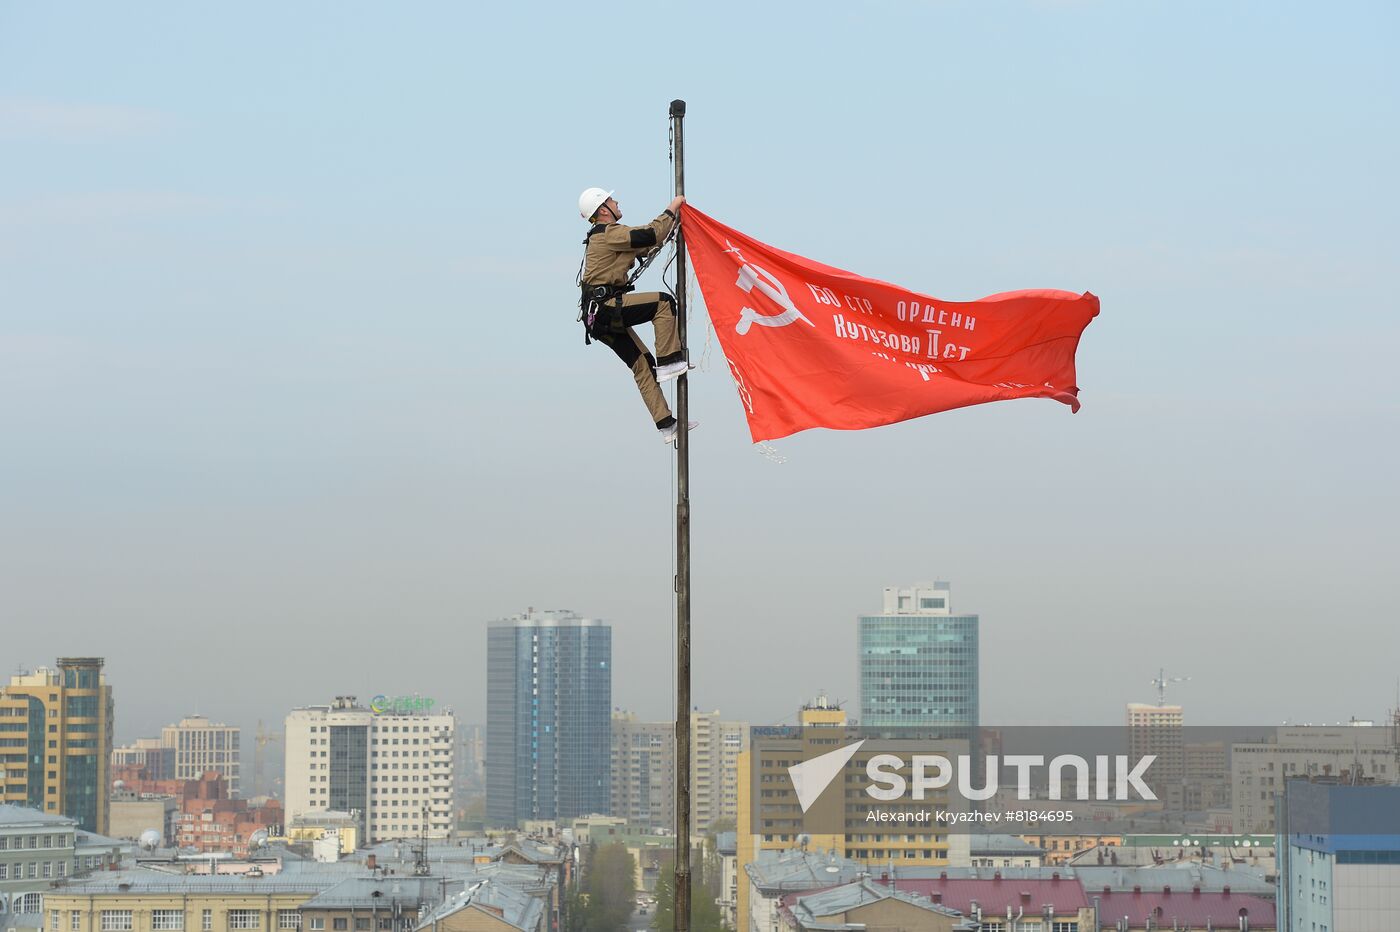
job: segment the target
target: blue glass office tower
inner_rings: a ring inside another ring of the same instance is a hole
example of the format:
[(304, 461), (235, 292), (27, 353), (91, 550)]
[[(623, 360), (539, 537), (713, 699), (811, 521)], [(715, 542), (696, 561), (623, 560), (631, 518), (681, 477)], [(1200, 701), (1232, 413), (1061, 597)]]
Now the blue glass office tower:
[(860, 725), (870, 727), (934, 727), (960, 730), (976, 728), (979, 720), (978, 615), (952, 613), (949, 583), (941, 582), (907, 588), (885, 587), (883, 613), (858, 617), (860, 704)]
[(566, 611), (531, 611), (492, 623), (488, 629), (488, 711), (486, 759), (487, 819), (490, 827), (514, 827), (526, 820), (569, 820), (582, 815), (609, 812), (611, 783), (611, 629), (607, 624)]

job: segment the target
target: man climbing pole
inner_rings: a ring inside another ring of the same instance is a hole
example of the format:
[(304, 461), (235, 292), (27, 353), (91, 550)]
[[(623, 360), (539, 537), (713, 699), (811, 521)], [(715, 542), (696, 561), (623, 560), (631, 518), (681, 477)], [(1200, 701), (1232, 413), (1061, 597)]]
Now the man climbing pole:
[[(634, 293), (629, 274), (634, 263), (661, 247), (679, 222), (679, 212), (685, 197), (676, 196), (662, 214), (646, 226), (621, 225), (622, 210), (610, 191), (589, 187), (579, 197), (579, 213), (593, 225), (585, 239), (586, 249), (578, 280), (582, 290), (580, 305), (586, 343), (590, 337), (609, 347), (631, 370), (646, 407), (666, 443), (674, 443), (678, 427), (659, 385), (688, 371), (688, 365), (678, 337), (674, 297), (664, 292)], [(655, 357), (631, 328), (647, 322), (654, 324), (656, 351)]]

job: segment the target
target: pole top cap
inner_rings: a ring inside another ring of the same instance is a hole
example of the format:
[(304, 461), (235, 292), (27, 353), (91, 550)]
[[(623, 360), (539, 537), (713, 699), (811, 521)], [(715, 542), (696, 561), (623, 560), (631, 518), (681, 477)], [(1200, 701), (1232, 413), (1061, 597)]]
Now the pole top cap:
[(676, 99), (670, 102), (670, 115), (673, 117), (683, 117), (686, 112), (686, 102), (680, 99)]

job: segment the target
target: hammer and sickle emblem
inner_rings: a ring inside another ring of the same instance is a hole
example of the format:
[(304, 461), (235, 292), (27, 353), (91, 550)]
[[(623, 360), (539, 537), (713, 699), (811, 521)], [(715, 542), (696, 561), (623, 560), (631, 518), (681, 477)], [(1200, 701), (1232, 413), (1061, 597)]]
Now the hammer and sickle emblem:
[(751, 295), (754, 287), (785, 310), (775, 314), (763, 314), (746, 305), (741, 310), (740, 317), (735, 329), (740, 336), (746, 334), (754, 323), (767, 327), (782, 327), (801, 319), (810, 326), (816, 327), (795, 305), (788, 294), (783, 283), (767, 271), (743, 259), (739, 249), (726, 240), (726, 244), (729, 248), (723, 251), (736, 253), (741, 263), (736, 286)]

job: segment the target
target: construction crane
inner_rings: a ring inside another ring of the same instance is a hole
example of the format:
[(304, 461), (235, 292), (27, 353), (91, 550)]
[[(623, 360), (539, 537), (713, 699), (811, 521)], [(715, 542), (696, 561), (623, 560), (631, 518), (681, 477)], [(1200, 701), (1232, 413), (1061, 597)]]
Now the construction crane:
[(276, 795), (275, 784), (281, 781), (276, 779), (273, 786), (268, 784), (266, 775), (267, 757), (267, 749), (269, 745), (281, 745), (284, 740), (283, 732), (266, 732), (263, 721), (259, 718), (255, 736), (254, 759), (254, 780), (257, 791), (269, 795)]
[(1164, 668), (1159, 668), (1159, 673), (1158, 677), (1152, 680), (1152, 684), (1156, 687), (1158, 695), (1158, 699), (1157, 706), (1165, 706), (1165, 696), (1167, 685), (1172, 684), (1186, 682), (1191, 680), (1191, 676), (1177, 676), (1169, 678), (1166, 677)]

